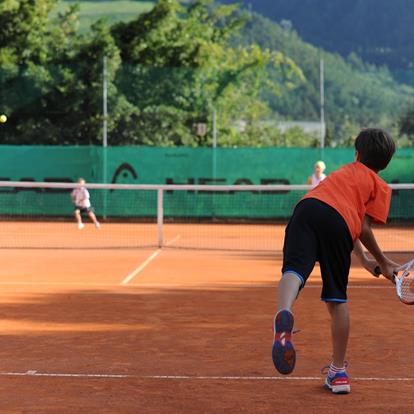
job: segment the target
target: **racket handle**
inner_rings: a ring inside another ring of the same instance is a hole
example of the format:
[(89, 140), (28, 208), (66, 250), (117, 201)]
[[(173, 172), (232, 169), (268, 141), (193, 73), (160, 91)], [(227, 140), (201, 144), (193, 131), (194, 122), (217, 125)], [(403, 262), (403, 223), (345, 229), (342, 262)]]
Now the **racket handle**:
[[(376, 266), (374, 270), (374, 272), (375, 276), (379, 277), (382, 274), (379, 266)], [(396, 281), (396, 278), (397, 274), (395, 273), (394, 272), (393, 278), (393, 282), (395, 285)]]

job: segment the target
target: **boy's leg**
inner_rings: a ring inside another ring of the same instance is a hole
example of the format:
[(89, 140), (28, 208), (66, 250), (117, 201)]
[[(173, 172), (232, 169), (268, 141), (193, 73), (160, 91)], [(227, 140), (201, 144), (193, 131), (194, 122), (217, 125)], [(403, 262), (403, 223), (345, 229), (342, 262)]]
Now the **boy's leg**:
[(319, 257), (323, 286), (321, 294), (321, 300), (325, 302), (331, 317), (331, 331), (333, 354), (333, 359), (327, 376), (325, 382), (325, 386), (335, 394), (350, 393), (350, 382), (345, 367), (345, 357), (347, 348), (349, 332), (349, 318), (347, 300), (347, 290), (348, 280), (351, 262), (351, 255), (353, 248), (353, 241), (346, 223), (341, 216), (337, 212), (327, 210), (325, 215), (324, 230), (324, 237), (320, 239)]
[(293, 315), (290, 311), (302, 285), (302, 280), (295, 272), (285, 272), (282, 277), (278, 285), (278, 311), (275, 317), (274, 324), (274, 340), (272, 352), (272, 357), (274, 365), (278, 372), (285, 375), (290, 374), (294, 368), (296, 360), (296, 353), (291, 339), (293, 330), (294, 320)]
[(296, 273), (290, 272), (289, 271), (284, 274), (279, 282), (278, 287), (278, 311), (285, 309), (290, 310), (292, 308), (293, 304), (297, 297), (303, 282), (299, 278)]
[(76, 209), (74, 215), (75, 213), (76, 222), (77, 220), (78, 229), (82, 229), (84, 226), (82, 222), (80, 210), (78, 209)]
[(331, 317), (331, 331), (333, 350), (333, 365), (341, 369), (344, 366), (349, 334), (349, 316), (347, 303), (326, 302), (327, 307)]
[(89, 211), (88, 214), (88, 215), (93, 222), (98, 229), (100, 226), (100, 224), (97, 219), (93, 211)]
[(327, 307), (331, 317), (331, 330), (333, 349), (333, 360), (329, 368), (328, 374), (325, 383), (325, 387), (329, 389), (336, 394), (346, 394), (350, 392), (350, 385), (348, 376), (346, 372), (345, 359), (349, 334), (349, 316), (347, 303), (327, 302)]
[(296, 359), (296, 355), (292, 340), (292, 335), (294, 323), (293, 315), (291, 311), (293, 304), (297, 297), (300, 289), (303, 287), (313, 268), (317, 257), (317, 239), (313, 226), (309, 225), (315, 221), (315, 215), (313, 205), (315, 201), (309, 200), (304, 200), (297, 205), (293, 215), (286, 229), (283, 251), (283, 258), (282, 277), (278, 285), (278, 302), (277, 307), (278, 311), (274, 320), (274, 339), (272, 353), (273, 362), (277, 371), (284, 375), (289, 374), (294, 370)]

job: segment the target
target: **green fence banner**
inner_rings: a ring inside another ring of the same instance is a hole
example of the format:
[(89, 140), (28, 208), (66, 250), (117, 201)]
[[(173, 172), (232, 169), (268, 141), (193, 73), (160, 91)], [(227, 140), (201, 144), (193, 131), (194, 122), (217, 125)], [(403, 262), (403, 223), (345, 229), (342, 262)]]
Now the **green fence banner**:
[[(304, 184), (312, 173), (314, 163), (321, 159), (327, 164), (327, 174), (354, 160), (354, 149), (324, 149), (322, 157), (320, 149), (284, 148), (196, 148), (110, 147), (106, 149), (91, 146), (77, 147), (31, 146), (1, 146), (0, 151), (0, 180), (21, 181), (74, 182), (81, 176), (89, 182), (148, 184), (213, 184), (217, 185), (274, 184)], [(289, 217), (295, 204), (303, 193), (298, 192), (268, 193), (237, 193), (213, 194), (175, 191), (165, 193), (165, 212), (167, 217), (186, 217), (269, 218), (280, 219)], [(1, 188), (0, 193), (0, 214), (19, 215), (64, 216), (72, 214), (73, 208), (67, 191), (32, 190)], [(91, 191), (91, 197), (98, 215), (117, 216), (126, 217), (154, 217), (156, 212), (156, 192)], [(388, 168), (381, 175), (388, 183), (414, 183), (414, 149), (400, 149)], [(394, 191), (390, 218), (410, 219), (414, 217), (414, 191)]]

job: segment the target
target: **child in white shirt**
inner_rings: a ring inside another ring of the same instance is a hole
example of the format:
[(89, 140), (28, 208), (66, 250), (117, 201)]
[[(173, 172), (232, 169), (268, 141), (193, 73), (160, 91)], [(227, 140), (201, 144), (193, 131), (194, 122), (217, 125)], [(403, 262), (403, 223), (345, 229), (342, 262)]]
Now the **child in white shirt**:
[(72, 200), (75, 205), (75, 212), (74, 212), (77, 223), (78, 229), (83, 229), (84, 225), (82, 222), (82, 213), (86, 213), (94, 223), (96, 228), (100, 228), (100, 224), (97, 219), (92, 208), (90, 200), (90, 195), (88, 191), (85, 186), (85, 179), (81, 178), (77, 181), (81, 186), (77, 187), (72, 191), (71, 196)]

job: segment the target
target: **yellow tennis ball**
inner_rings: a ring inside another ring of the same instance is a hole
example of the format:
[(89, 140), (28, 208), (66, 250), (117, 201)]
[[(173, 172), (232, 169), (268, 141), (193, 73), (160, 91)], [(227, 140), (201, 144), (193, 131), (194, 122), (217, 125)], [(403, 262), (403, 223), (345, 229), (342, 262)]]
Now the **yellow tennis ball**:
[(1, 115), (0, 116), (0, 123), (5, 123), (7, 120), (7, 116), (3, 114)]

